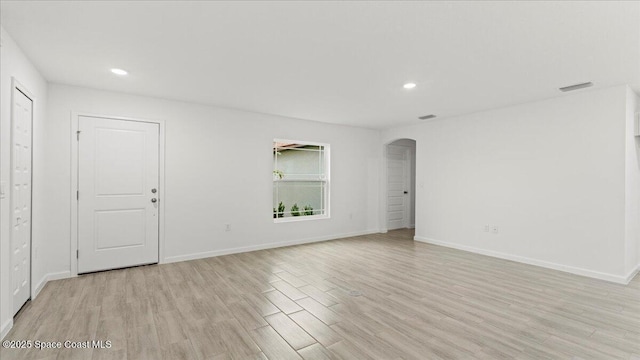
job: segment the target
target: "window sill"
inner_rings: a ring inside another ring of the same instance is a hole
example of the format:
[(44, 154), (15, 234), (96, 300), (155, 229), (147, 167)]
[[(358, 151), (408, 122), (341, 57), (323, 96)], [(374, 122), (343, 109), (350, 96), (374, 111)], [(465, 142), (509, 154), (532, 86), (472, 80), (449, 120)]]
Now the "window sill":
[(296, 222), (314, 220), (328, 219), (331, 217), (328, 215), (310, 215), (306, 216), (297, 216), (278, 218), (274, 218), (273, 221), (275, 223), (279, 223)]

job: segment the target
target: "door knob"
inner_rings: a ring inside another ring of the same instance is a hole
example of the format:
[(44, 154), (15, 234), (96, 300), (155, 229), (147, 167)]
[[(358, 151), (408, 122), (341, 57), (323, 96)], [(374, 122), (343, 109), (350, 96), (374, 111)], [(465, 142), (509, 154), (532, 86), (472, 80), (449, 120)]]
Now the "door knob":
[(155, 194), (157, 191), (157, 190), (158, 189), (154, 188), (150, 190), (152, 191), (151, 192)]
[(156, 198), (152, 198), (151, 201), (152, 203), (156, 203), (157, 201), (157, 199)]
[(408, 191), (405, 191), (402, 193), (407, 194), (408, 194)]

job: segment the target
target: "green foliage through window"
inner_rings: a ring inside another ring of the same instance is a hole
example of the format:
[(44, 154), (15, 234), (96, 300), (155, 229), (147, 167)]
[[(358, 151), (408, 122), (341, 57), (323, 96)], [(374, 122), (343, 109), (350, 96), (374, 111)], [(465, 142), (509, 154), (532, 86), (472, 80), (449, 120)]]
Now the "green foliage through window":
[(306, 205), (304, 208), (303, 214), (306, 216), (311, 215), (313, 215), (313, 209), (310, 205)]

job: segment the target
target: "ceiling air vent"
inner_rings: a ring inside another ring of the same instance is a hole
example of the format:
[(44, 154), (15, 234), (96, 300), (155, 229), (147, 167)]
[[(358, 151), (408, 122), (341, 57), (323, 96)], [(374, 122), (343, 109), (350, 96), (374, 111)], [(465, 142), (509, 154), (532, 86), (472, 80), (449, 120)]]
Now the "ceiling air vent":
[(565, 92), (576, 90), (593, 86), (593, 83), (591, 82), (584, 82), (586, 83), (582, 83), (568, 86), (559, 88), (560, 91)]
[(432, 114), (428, 115), (427, 115), (419, 117), (419, 119), (424, 120), (432, 119), (436, 117), (436, 115)]

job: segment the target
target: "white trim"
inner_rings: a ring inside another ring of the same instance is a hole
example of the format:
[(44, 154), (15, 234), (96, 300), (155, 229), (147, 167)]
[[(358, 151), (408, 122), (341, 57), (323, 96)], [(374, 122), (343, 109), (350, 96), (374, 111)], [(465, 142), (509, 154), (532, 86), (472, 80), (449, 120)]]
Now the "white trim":
[(167, 257), (164, 263), (171, 263), (206, 258), (239, 253), (268, 249), (304, 244), (338, 239), (379, 233), (379, 230), (366, 230), (368, 231), (363, 231), (324, 236), (288, 241), (240, 247), (220, 250), (203, 252)]
[[(388, 228), (388, 190), (388, 146), (399, 140), (413, 140), (415, 143), (415, 157), (416, 162), (415, 177), (411, 179), (411, 166), (413, 160), (409, 158), (409, 179), (415, 182), (415, 190), (412, 195), (414, 198), (414, 203), (413, 212), (416, 213), (418, 208), (417, 204), (419, 197), (417, 196), (418, 188), (417, 159), (418, 155), (418, 141), (416, 138), (406, 137), (398, 137), (387, 141), (382, 144), (382, 155), (380, 161), (381, 167), (380, 171), (379, 186), (380, 193), (379, 201), (380, 210), (378, 214), (379, 221), (384, 228)], [(415, 228), (415, 224), (408, 227), (409, 228)], [(410, 222), (410, 214), (406, 222)], [(411, 151), (409, 151), (410, 157), (411, 155)], [(406, 148), (411, 149), (411, 146)]]
[(277, 223), (296, 222), (308, 220), (313, 220), (330, 219), (330, 216), (329, 216), (325, 214), (320, 214), (322, 215), (307, 215), (291, 216), (278, 218), (274, 218), (272, 222)]
[(35, 288), (35, 289), (32, 296), (32, 302), (37, 297), (40, 292), (49, 281), (64, 279), (72, 277), (70, 271), (63, 271), (61, 272), (60, 272), (45, 274)]
[(78, 248), (78, 235), (77, 231), (78, 225), (77, 221), (78, 213), (78, 204), (76, 196), (76, 192), (78, 188), (78, 142), (76, 138), (79, 125), (78, 119), (79, 115), (74, 112), (71, 112), (70, 117), (70, 136), (69, 140), (71, 145), (71, 162), (70, 166), (71, 170), (70, 199), (71, 208), (70, 227), (70, 274), (78, 276), (76, 252)]
[(283, 143), (298, 144), (304, 145), (319, 146), (329, 147), (330, 145), (329, 143), (325, 143), (314, 141), (297, 140), (287, 139), (275, 138), (274, 137), (273, 142)]
[(637, 268), (631, 271), (626, 278), (626, 284), (630, 283), (639, 272), (640, 274), (640, 265), (638, 265)]
[(71, 169), (71, 186), (70, 190), (71, 210), (71, 214), (70, 231), (71, 235), (70, 254), (70, 273), (69, 277), (74, 277), (78, 275), (76, 252), (78, 248), (78, 236), (77, 229), (78, 205), (76, 197), (76, 192), (78, 188), (78, 141), (76, 141), (77, 132), (79, 128), (79, 116), (119, 120), (153, 123), (159, 124), (159, 184), (159, 244), (158, 263), (164, 263), (165, 233), (165, 206), (163, 205), (165, 197), (165, 121), (161, 119), (142, 119), (136, 118), (79, 112), (72, 111), (70, 115)]
[(33, 94), (23, 85), (14, 77), (12, 75), (12, 89), (15, 88), (19, 89), (22, 93), (26, 95), (34, 104), (35, 102), (35, 98)]
[[(14, 77), (12, 75), (11, 80), (12, 87), (11, 88), (10, 133), (10, 169), (14, 169), (14, 133), (15, 107), (16, 96), (15, 95), (16, 90), (25, 95), (31, 102), (31, 122), (30, 120), (31, 152), (30, 167), (31, 179), (30, 183), (31, 189), (29, 209), (29, 219), (30, 225), (29, 236), (29, 256), (30, 260), (29, 269), (29, 299), (33, 298), (33, 277), (34, 257), (33, 234), (33, 169), (34, 168), (33, 161), (34, 145), (33, 141), (34, 123), (34, 113), (36, 100), (32, 93)], [(14, 186), (14, 178), (12, 170), (9, 177), (9, 189), (8, 194), (10, 209), (14, 209), (14, 203), (15, 199), (12, 195), (12, 190)], [(10, 215), (9, 221), (10, 225), (9, 238), (9, 243), (10, 249), (13, 249), (14, 234), (12, 228), (13, 215)], [(15, 316), (14, 303), (14, 294), (10, 295), (10, 305), (12, 316)], [(13, 256), (10, 255), (9, 260), (10, 268), (13, 269)], [(14, 273), (11, 269), (9, 276), (10, 283), (12, 283)]]
[[(324, 182), (324, 196), (322, 209), (325, 213), (321, 214), (308, 216), (309, 215), (299, 216), (279, 217), (273, 218), (273, 223), (280, 223), (304, 221), (327, 219), (331, 218), (330, 214), (331, 192), (331, 145), (327, 143), (307, 141), (275, 138), (273, 140), (274, 143), (285, 143), (306, 145), (323, 147), (322, 153), (325, 167), (324, 180), (317, 180)], [(277, 155), (276, 158), (276, 163), (273, 165), (277, 165)], [(273, 179), (272, 181), (281, 181), (279, 180)], [(294, 181), (301, 181), (299, 180), (291, 180)]]
[(40, 281), (35, 287), (33, 292), (32, 299), (33, 300), (35, 300), (41, 291), (49, 280), (48, 278), (48, 274), (45, 274)]
[[(406, 146), (405, 146), (404, 152), (405, 158), (404, 163), (405, 167), (403, 177), (403, 191), (406, 192), (404, 199), (405, 203), (404, 205), (403, 224), (405, 228), (410, 228), (410, 224), (412, 211), (411, 206), (411, 197), (414, 196), (413, 191), (411, 188), (411, 181), (412, 183), (411, 174), (412, 170), (411, 161), (411, 148)], [(408, 194), (410, 196), (405, 196)]]
[(432, 239), (420, 236), (414, 236), (414, 240), (417, 241), (451, 248), (479, 254), (493, 257), (522, 263), (565, 272), (592, 278), (627, 285), (633, 276), (632, 276), (637, 269), (627, 276), (623, 276), (595, 271), (536, 259), (500, 252), (472, 247), (449, 242)]
[(0, 340), (4, 339), (5, 337), (13, 327), (13, 316), (3, 324), (2, 325), (0, 332)]

